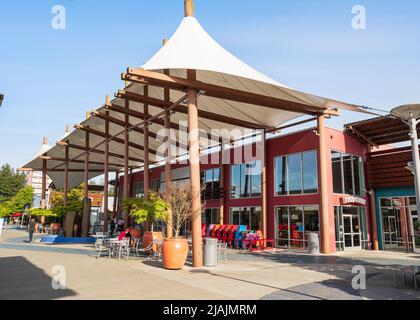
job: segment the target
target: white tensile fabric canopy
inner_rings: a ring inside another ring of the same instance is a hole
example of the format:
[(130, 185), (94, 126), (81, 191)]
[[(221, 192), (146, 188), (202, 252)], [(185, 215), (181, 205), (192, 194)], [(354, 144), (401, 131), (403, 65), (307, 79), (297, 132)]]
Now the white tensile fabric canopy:
[[(364, 112), (356, 106), (297, 91), (285, 86), (255, 70), (234, 56), (213, 40), (194, 17), (185, 17), (176, 32), (162, 48), (147, 62), (143, 65), (141, 69), (162, 73), (168, 69), (171, 76), (187, 79), (187, 69), (197, 70), (197, 80), (205, 83), (265, 96), (309, 106), (320, 112), (333, 108)], [(201, 111), (252, 124), (252, 128), (276, 128), (289, 121), (307, 114), (300, 109), (287, 111), (241, 102), (207, 96), (205, 92), (198, 97), (198, 107)], [(90, 153), (89, 178), (99, 176), (104, 168), (104, 141), (105, 119), (95, 115), (80, 124), (102, 134), (90, 133), (90, 148), (98, 146), (95, 151)], [(69, 142), (70, 148), (69, 159), (77, 161), (69, 163), (69, 189), (83, 182), (83, 166), (86, 131), (78, 128), (61, 140)], [(65, 147), (58, 144), (51, 149), (45, 151), (42, 155), (60, 160), (48, 160), (48, 173), (57, 188), (64, 188), (64, 173), (55, 170), (64, 168)], [(123, 132), (125, 118), (124, 111), (125, 99), (117, 98), (110, 102), (120, 111), (103, 107), (96, 110), (100, 115), (109, 112), (109, 116), (114, 119), (110, 122), (110, 136)], [(205, 133), (211, 133), (212, 129), (227, 129), (224, 138), (233, 139), (240, 138), (243, 134), (236, 124), (199, 116), (199, 126)], [(140, 167), (144, 158), (143, 144), (144, 138), (141, 128), (130, 132), (129, 167)], [(124, 145), (121, 140), (125, 136), (122, 134), (110, 142), (109, 171), (116, 171), (124, 167)], [(159, 151), (163, 143), (155, 137), (163, 129), (162, 121), (150, 124), (149, 153), (151, 162), (163, 160), (155, 151)], [(184, 112), (177, 112), (171, 115), (171, 123), (175, 124), (174, 129), (178, 140), (182, 144), (178, 154), (185, 154), (187, 142), (177, 130), (187, 126), (188, 115)], [(164, 100), (164, 89), (158, 86), (148, 85), (148, 97)], [(128, 85), (125, 92), (144, 96), (144, 84), (132, 82)], [(144, 113), (144, 104), (130, 101), (130, 110), (138, 114)], [(180, 100), (186, 92), (170, 90), (170, 101), (174, 103)], [(24, 167), (36, 170), (42, 170), (42, 160), (37, 158)], [(162, 106), (149, 104), (149, 115), (153, 116), (163, 111)], [(130, 114), (129, 120), (130, 126), (143, 122), (142, 117)], [(207, 141), (203, 139), (201, 147), (208, 146), (215, 142)]]

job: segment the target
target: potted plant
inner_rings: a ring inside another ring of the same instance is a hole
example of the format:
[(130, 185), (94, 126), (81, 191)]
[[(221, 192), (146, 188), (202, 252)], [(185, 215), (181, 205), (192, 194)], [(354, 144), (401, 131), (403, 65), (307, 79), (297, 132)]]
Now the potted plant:
[(149, 199), (146, 200), (142, 198), (133, 198), (125, 200), (125, 206), (129, 208), (130, 216), (134, 219), (137, 224), (147, 223), (147, 226), (150, 226), (150, 232), (148, 229), (143, 235), (143, 247), (146, 248), (155, 240), (162, 240), (163, 236), (162, 232), (154, 232), (154, 225), (160, 222), (166, 222), (168, 219), (168, 215), (170, 207), (170, 204), (159, 196), (157, 193), (154, 193), (149, 196)]
[(181, 236), (182, 229), (190, 222), (193, 217), (192, 214), (192, 192), (189, 184), (185, 184), (172, 189), (169, 201), (171, 209), (173, 233), (173, 238), (166, 238), (163, 243), (162, 250), (162, 257), (164, 268), (171, 270), (178, 270), (182, 269), (188, 256), (188, 240)]

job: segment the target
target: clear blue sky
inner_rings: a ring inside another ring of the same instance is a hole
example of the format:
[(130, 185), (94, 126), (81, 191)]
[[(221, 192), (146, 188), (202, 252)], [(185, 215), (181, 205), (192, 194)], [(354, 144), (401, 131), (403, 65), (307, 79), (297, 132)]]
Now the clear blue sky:
[[(7, 96), (0, 110), (0, 165), (7, 162), (16, 167), (21, 166), (32, 159), (40, 146), (43, 136), (48, 136), (52, 144), (63, 135), (66, 124), (75, 124), (83, 120), (86, 111), (94, 109), (102, 103), (106, 94), (112, 94), (121, 87), (120, 74), (129, 66), (139, 66), (160, 48), (162, 39), (171, 35), (176, 29), (183, 16), (183, 0), (126, 0), (122, 1), (76, 0), (1, 0), (0, 5), (0, 92)], [(297, 1), (275, 0), (196, 0), (196, 16), (207, 31), (227, 49), (255, 68), (296, 89), (349, 102), (386, 109), (402, 104), (420, 102), (420, 2), (416, 0), (353, 0), (301, 0)], [(67, 31), (56, 31), (51, 28), (51, 8), (58, 3), (67, 8)], [(354, 31), (351, 26), (353, 5), (363, 4), (367, 10), (367, 31)], [(340, 128), (345, 124), (365, 117), (346, 113), (342, 117), (330, 121), (327, 125)]]

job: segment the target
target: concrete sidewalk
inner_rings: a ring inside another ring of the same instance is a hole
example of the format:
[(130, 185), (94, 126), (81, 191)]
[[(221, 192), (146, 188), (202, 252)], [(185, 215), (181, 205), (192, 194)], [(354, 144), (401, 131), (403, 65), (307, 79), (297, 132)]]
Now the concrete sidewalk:
[[(136, 258), (120, 261), (106, 258), (96, 259), (91, 247), (85, 245), (59, 246), (33, 245), (19, 244), (18, 237), (26, 236), (19, 231), (6, 230), (0, 242), (0, 299), (179, 299), (183, 300), (220, 299), (251, 299), (299, 299), (322, 300), (326, 299), (343, 300), (378, 299), (420, 299), (420, 292), (416, 292), (408, 286), (403, 289), (394, 289), (393, 273), (387, 270), (388, 265), (405, 265), (420, 264), (420, 256), (384, 252), (370, 252), (342, 253), (330, 256), (316, 256), (286, 252), (268, 252), (258, 255), (231, 251), (228, 256), (229, 264), (222, 264), (215, 268), (204, 268), (196, 270), (187, 265), (182, 271), (170, 271), (162, 269), (161, 263), (148, 263)], [(354, 276), (351, 272), (354, 265), (363, 265), (367, 272), (367, 290), (359, 291), (352, 288), (351, 281)], [(51, 285), (54, 278), (53, 270), (54, 266), (63, 266), (66, 274), (66, 290), (54, 290)]]

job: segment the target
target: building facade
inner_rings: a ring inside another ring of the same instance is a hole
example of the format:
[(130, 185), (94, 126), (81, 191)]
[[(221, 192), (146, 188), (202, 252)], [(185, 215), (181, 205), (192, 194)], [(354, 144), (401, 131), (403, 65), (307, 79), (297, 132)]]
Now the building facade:
[[(41, 208), (42, 196), (42, 172), (40, 171), (24, 171), (25, 176), (26, 176), (25, 180), (25, 184), (26, 186), (30, 186), (34, 189), (32, 207), (35, 208)], [(46, 182), (47, 187), (46, 198), (46, 203), (49, 204), (49, 200), (50, 192), (48, 186), (50, 186), (52, 182), (52, 181), (47, 175)]]
[[(261, 159), (243, 163), (232, 156), (239, 150), (231, 149), (231, 158), (236, 159), (229, 164), (203, 164), (209, 163), (208, 159), (202, 159), (201, 170), (205, 208), (202, 217), (202, 224), (219, 224), (245, 225), (251, 230), (263, 230), (263, 206), (266, 205), (266, 238), (274, 239), (276, 246), (280, 248), (303, 249), (307, 248), (308, 232), (323, 232), (320, 228), (320, 199), (319, 186), (320, 182), (318, 162), (319, 152), (319, 140), (315, 129), (308, 130), (271, 138), (266, 140), (267, 200), (263, 204), (261, 168), (262, 164)], [(331, 251), (356, 250), (369, 249), (371, 245), (371, 214), (369, 208), (369, 196), (366, 191), (365, 162), (367, 147), (346, 133), (341, 131), (327, 128), (327, 146), (328, 214), (328, 231)], [(150, 170), (150, 190), (164, 193), (166, 180), (164, 167), (156, 167)], [(143, 172), (136, 172), (129, 176), (130, 197), (142, 197), (144, 193)], [(172, 180), (175, 185), (189, 180), (189, 169), (187, 164), (177, 164), (172, 166)], [(123, 195), (123, 176), (119, 182), (119, 195)], [(122, 212), (121, 197), (119, 197), (119, 212)]]

